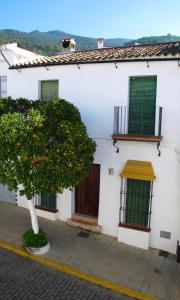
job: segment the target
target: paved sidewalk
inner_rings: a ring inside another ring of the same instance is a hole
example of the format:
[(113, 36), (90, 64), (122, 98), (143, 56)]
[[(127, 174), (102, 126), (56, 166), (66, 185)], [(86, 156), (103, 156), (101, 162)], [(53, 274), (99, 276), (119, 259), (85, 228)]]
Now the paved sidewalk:
[[(175, 256), (170, 254), (167, 258), (160, 256), (158, 250), (143, 250), (117, 242), (115, 238), (103, 235), (90, 234), (87, 238), (79, 236), (80, 230), (70, 227), (60, 221), (53, 222), (39, 217), (39, 224), (47, 234), (51, 244), (51, 248), (46, 257), (57, 262), (65, 263), (84, 272), (95, 275), (131, 288), (154, 296), (160, 299), (175, 300), (180, 300), (180, 264), (176, 264)], [(22, 246), (21, 241), (22, 234), (26, 229), (30, 227), (30, 218), (28, 210), (4, 203), (0, 203), (0, 239), (15, 244), (13, 245)]]

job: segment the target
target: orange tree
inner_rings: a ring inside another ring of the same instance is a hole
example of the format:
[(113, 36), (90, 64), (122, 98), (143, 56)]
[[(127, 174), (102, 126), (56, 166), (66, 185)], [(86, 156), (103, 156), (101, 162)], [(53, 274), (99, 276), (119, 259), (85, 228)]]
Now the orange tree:
[(0, 139), (1, 143), (0, 150), (0, 183), (6, 184), (10, 190), (19, 190), (20, 195), (25, 195), (29, 201), (33, 196), (42, 193), (61, 192), (67, 188), (72, 188), (80, 183), (86, 175), (89, 165), (93, 160), (93, 155), (95, 151), (95, 143), (88, 135), (85, 126), (81, 120), (80, 114), (77, 108), (71, 103), (59, 98), (47, 101), (30, 101), (26, 99), (21, 99), (13, 100), (0, 98)]

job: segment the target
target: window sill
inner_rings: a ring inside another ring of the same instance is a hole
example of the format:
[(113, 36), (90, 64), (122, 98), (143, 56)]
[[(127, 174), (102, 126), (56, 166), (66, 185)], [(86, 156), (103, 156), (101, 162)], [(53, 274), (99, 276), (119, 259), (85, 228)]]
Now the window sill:
[(51, 208), (53, 209), (50, 208), (44, 208), (40, 206), (37, 206), (36, 204), (35, 208), (39, 210), (45, 211), (53, 213), (57, 213), (59, 211), (56, 209)]
[(119, 227), (122, 227), (135, 230), (139, 231), (150, 232), (151, 230), (151, 228), (141, 227), (134, 226), (130, 224), (126, 223), (119, 223)]
[(160, 136), (153, 136), (153, 135), (151, 136), (147, 135), (147, 136), (145, 135), (141, 136), (143, 135), (138, 135), (122, 134), (113, 134), (112, 136), (113, 140), (117, 140), (134, 141), (139, 141), (156, 142), (160, 142), (162, 140), (162, 136), (158, 137)]

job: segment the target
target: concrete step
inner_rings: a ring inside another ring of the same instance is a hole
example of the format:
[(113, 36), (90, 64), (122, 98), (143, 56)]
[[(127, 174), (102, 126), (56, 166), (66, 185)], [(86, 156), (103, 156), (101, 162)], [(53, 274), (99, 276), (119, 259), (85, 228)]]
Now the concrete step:
[(70, 219), (68, 219), (67, 224), (74, 227), (81, 228), (81, 229), (89, 231), (93, 233), (100, 233), (101, 229), (101, 227), (99, 225), (90, 223), (86, 221), (79, 220), (75, 220), (72, 218)]
[(98, 219), (95, 217), (87, 215), (75, 213), (75, 214), (72, 215), (72, 219), (75, 221), (80, 221), (81, 223), (81, 221), (86, 223), (86, 222), (90, 224), (97, 225), (98, 225)]

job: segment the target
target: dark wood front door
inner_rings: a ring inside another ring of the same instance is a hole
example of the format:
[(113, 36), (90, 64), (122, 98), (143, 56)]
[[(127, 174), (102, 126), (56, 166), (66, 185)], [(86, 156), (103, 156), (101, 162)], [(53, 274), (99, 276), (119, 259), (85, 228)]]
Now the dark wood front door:
[(98, 164), (91, 164), (86, 178), (85, 179), (75, 190), (75, 212), (77, 213), (86, 214), (92, 216), (98, 216), (99, 202), (99, 197), (100, 177), (100, 165)]

